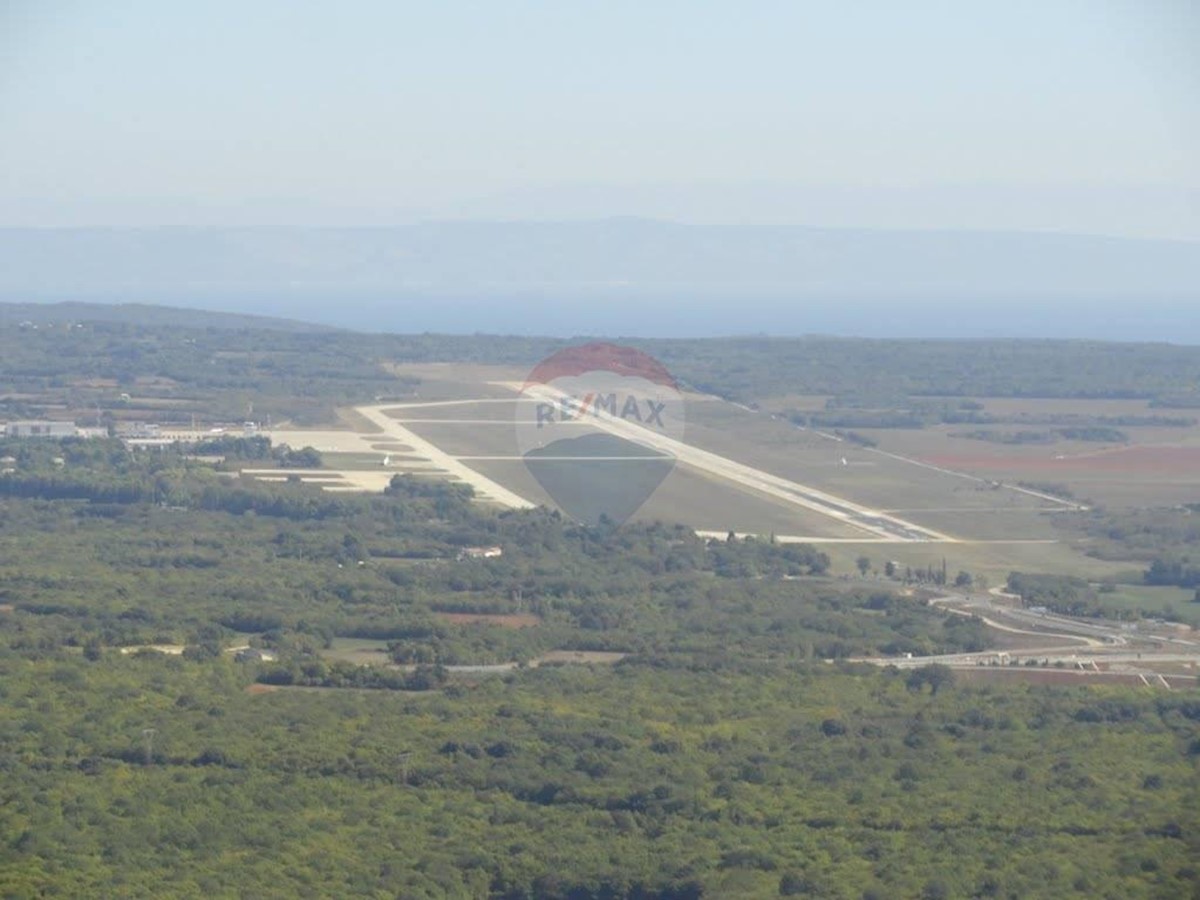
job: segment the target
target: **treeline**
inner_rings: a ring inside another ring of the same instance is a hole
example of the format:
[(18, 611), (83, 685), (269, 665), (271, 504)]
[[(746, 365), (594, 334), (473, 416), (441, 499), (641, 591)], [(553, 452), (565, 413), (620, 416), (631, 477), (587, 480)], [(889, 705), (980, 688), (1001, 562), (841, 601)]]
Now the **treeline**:
[(296, 452), (286, 446), (273, 447), (267, 437), (222, 437), (195, 445), (179, 444), (133, 452), (117, 439), (0, 440), (0, 456), (10, 456), (15, 462), (0, 474), (0, 496), (46, 500), (83, 500), (97, 506), (155, 504), (180, 508), (222, 511), (240, 515), (248, 512), (291, 519), (321, 519), (342, 515), (362, 504), (363, 498), (336, 497), (311, 486), (274, 485), (248, 479), (218, 477), (209, 467), (191, 461), (191, 454), (222, 454), (227, 460), (250, 461), (267, 460), (284, 467), (320, 467), (320, 454), (308, 447)]
[(1147, 399), (1172, 398), (1176, 407), (1196, 403), (1196, 384), (1200, 382), (1200, 348), (1154, 344), (1124, 344), (1081, 341), (989, 340), (976, 341), (749, 337), (708, 341), (637, 341), (638, 345), (664, 362), (673, 373), (706, 391), (743, 402), (797, 394), (872, 398), (887, 397), (1038, 397)]
[[(811, 337), (632, 341), (662, 361), (684, 385), (749, 404), (767, 397), (805, 394), (839, 398), (811, 421), (819, 427), (915, 427), (919, 424), (993, 424), (972, 397), (1056, 397), (1149, 399), (1161, 406), (1183, 407), (1194, 400), (1200, 376), (1200, 349), (1176, 346), (1056, 341), (942, 341), (840, 339)], [(417, 382), (396, 377), (389, 368), (394, 363), (421, 362), (489, 363), (530, 367), (568, 342), (557, 339), (483, 336), (377, 335), (335, 331), (303, 332), (265, 328), (260, 321), (238, 329), (83, 321), (70, 328), (25, 329), (0, 323), (0, 357), (4, 358), (9, 390), (38, 395), (48, 392), (82, 411), (113, 401), (113, 389), (88, 386), (105, 380), (149, 398), (185, 400), (203, 418), (242, 419), (249, 398), (260, 412), (308, 423), (333, 421), (335, 406), (409, 394)], [(1068, 427), (1116, 427), (1184, 421), (1183, 417), (1103, 417), (1092, 421), (1055, 423)]]
[(1076, 530), (1089, 539), (1088, 553), (1100, 558), (1121, 560), (1136, 559), (1148, 564), (1158, 558), (1164, 562), (1181, 561), (1200, 550), (1200, 504), (1186, 504), (1167, 508), (1133, 509), (1094, 509), (1085, 514), (1061, 519), (1060, 526)]
[(875, 428), (917, 429), (937, 424), (984, 423), (993, 420), (983, 413), (983, 405), (975, 400), (931, 401), (914, 398), (868, 398), (839, 396), (827, 400), (824, 411), (793, 411), (785, 414), (793, 423), (805, 427), (834, 429)]
[(419, 691), (433, 690), (444, 685), (447, 679), (447, 671), (440, 666), (418, 666), (406, 671), (334, 661), (309, 660), (303, 662), (297, 661), (289, 665), (272, 665), (259, 671), (256, 677), (258, 683), (274, 686), (288, 686)]
[[(336, 407), (380, 397), (410, 394), (417, 380), (397, 377), (383, 366), (396, 357), (382, 349), (376, 336), (334, 332), (299, 332), (263, 328), (261, 322), (237, 329), (84, 321), (71, 328), (22, 329), (11, 324), (0, 326), (0, 358), (4, 358), (7, 390), (36, 396), (21, 412), (36, 418), (47, 403), (62, 404), (84, 417), (102, 406), (106, 424), (115, 424), (117, 418), (153, 418), (181, 423), (194, 416), (201, 422), (243, 421), (250, 400), (261, 417), (287, 418), (301, 426), (336, 422)], [(118, 401), (119, 392), (134, 394), (132, 401)], [(140, 399), (153, 402), (139, 407)]]
[[(1145, 572), (1144, 577), (1146, 585), (1165, 586), (1175, 586), (1185, 588), (1200, 588), (1200, 564), (1191, 563), (1186, 559), (1169, 559), (1155, 558)], [(1200, 592), (1196, 595), (1200, 598)]]
[(1014, 445), (1027, 444), (1051, 444), (1063, 440), (1086, 442), (1119, 443), (1127, 443), (1130, 437), (1127, 433), (1116, 428), (1101, 426), (1060, 428), (1049, 430), (1033, 430), (1005, 431), (986, 429), (953, 433), (952, 436), (975, 440)]
[(48, 500), (81, 500), (100, 505), (158, 504), (186, 509), (221, 511), (237, 515), (249, 513), (296, 520), (333, 518), (343, 515), (355, 502), (323, 493), (317, 488), (285, 488), (253, 481), (227, 483), (210, 480), (203, 483), (193, 483), (168, 475), (101, 475), (69, 472), (29, 473), (14, 472), (0, 475), (0, 496)]
[(1090, 416), (1073, 413), (1049, 415), (1025, 413), (1002, 415), (984, 412), (984, 404), (972, 399), (931, 401), (919, 397), (863, 398), (834, 397), (826, 401), (824, 410), (791, 410), (784, 413), (787, 419), (800, 427), (832, 429), (874, 428), (883, 429), (921, 429), (937, 425), (977, 425), (981, 426), (1014, 425), (1027, 426), (1016, 430), (1005, 430), (988, 427), (955, 433), (959, 437), (1011, 444), (1034, 443), (1052, 443), (1058, 440), (1106, 442), (1125, 442), (1129, 439), (1121, 427), (1163, 427), (1188, 428), (1195, 425), (1196, 419), (1151, 415)]
[(296, 449), (284, 444), (274, 447), (270, 438), (262, 435), (239, 436), (222, 435), (192, 444), (188, 448), (192, 453), (203, 456), (221, 456), (226, 467), (232, 463), (250, 462), (267, 463), (283, 468), (296, 468), (313, 469), (320, 468), (323, 462), (321, 454), (310, 446)]
[(1012, 572), (1007, 579), (1007, 590), (1021, 597), (1027, 606), (1041, 606), (1060, 614), (1086, 616), (1101, 614), (1096, 602), (1096, 592), (1087, 581), (1073, 576), (1069, 576)]

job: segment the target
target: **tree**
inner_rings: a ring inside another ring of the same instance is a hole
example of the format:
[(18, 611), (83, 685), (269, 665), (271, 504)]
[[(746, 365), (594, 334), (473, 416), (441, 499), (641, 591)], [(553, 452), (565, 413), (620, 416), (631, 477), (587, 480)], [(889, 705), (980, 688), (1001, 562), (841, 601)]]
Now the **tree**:
[(954, 584), (956, 587), (965, 588), (970, 588), (973, 583), (973, 578), (971, 574), (964, 570), (960, 570), (955, 579)]
[(885, 576), (889, 578), (894, 578), (897, 571), (897, 564), (893, 561), (889, 560), (885, 563), (884, 572)]
[(871, 562), (869, 557), (864, 555), (857, 558), (856, 565), (861, 575), (865, 577), (871, 566)]
[(939, 664), (932, 664), (912, 670), (906, 680), (906, 686), (909, 690), (920, 691), (926, 683), (930, 685), (932, 694), (936, 695), (941, 687), (954, 684), (955, 678), (954, 672), (950, 667)]
[(936, 695), (941, 687), (955, 684), (955, 675), (953, 670), (947, 666), (938, 664), (934, 664), (927, 667), (927, 674), (926, 679), (930, 685), (933, 694)]
[(837, 719), (833, 718), (827, 718), (822, 722), (821, 729), (822, 733), (827, 737), (831, 737), (844, 735), (847, 729), (844, 723)]

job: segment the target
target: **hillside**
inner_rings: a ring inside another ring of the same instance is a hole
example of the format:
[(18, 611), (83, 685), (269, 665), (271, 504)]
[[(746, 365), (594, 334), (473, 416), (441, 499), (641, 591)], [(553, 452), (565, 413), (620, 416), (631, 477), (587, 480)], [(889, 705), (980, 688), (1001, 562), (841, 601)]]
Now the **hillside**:
[(101, 322), (130, 324), (149, 327), (210, 328), (236, 330), (254, 329), (298, 333), (331, 332), (336, 329), (323, 325), (281, 318), (166, 306), (142, 303), (101, 303), (72, 301), (53, 303), (0, 303), (0, 325), (11, 326), (27, 322), (35, 325), (58, 324), (69, 322)]

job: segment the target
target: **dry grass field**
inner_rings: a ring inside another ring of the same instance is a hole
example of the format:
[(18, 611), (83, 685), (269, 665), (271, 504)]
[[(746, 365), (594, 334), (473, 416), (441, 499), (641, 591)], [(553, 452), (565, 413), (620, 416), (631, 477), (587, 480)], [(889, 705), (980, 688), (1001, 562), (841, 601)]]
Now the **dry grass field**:
[[(1148, 506), (1200, 502), (1200, 425), (1177, 427), (1157, 425), (1116, 426), (1129, 437), (1129, 443), (1106, 443), (1060, 440), (1050, 444), (1008, 445), (955, 436), (974, 429), (970, 426), (943, 426), (921, 430), (861, 429), (862, 433), (877, 441), (881, 449), (922, 460), (928, 464), (1010, 483), (1035, 482), (1063, 484), (1079, 497), (1107, 506)], [(1005, 399), (984, 399), (984, 412), (998, 416), (1027, 417), (1034, 421), (1050, 416), (1068, 415), (1095, 419), (1118, 416), (1195, 418), (1195, 411), (1154, 409), (1141, 400)], [(989, 426), (998, 431), (1045, 430), (1056, 426), (1034, 424)]]
[(542, 622), (540, 617), (534, 614), (455, 613), (447, 612), (434, 612), (433, 617), (438, 620), (453, 625), (485, 624), (510, 629), (520, 629), (540, 626)]
[(494, 382), (522, 382), (528, 374), (528, 368), (452, 363), (425, 363), (421, 364), (401, 364), (390, 366), (389, 370), (396, 376), (421, 379), (410, 398), (405, 398), (404, 402), (418, 402), (469, 399), (512, 399), (512, 392)]
[(380, 665), (389, 666), (393, 664), (386, 647), (387, 642), (381, 640), (338, 637), (334, 639), (329, 647), (321, 651), (321, 656), (327, 660), (348, 662), (360, 665)]
[(962, 569), (975, 576), (984, 575), (990, 585), (1001, 585), (1011, 571), (1043, 572), (1077, 576), (1097, 581), (1130, 573), (1131, 563), (1098, 560), (1086, 555), (1084, 547), (1063, 540), (1028, 542), (1015, 537), (997, 542), (979, 541), (948, 544), (926, 543), (836, 543), (822, 544), (820, 549), (831, 557), (835, 572), (854, 572), (857, 558), (863, 554), (870, 559), (874, 571), (880, 572), (889, 559), (903, 567), (940, 569), (944, 559), (951, 579)]

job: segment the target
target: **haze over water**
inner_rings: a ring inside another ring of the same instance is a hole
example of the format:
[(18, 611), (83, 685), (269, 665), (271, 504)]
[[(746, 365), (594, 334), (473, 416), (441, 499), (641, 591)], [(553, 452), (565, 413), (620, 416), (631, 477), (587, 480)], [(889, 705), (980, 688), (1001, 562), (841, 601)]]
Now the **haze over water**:
[[(282, 317), (355, 330), (385, 333), (420, 333), (667, 338), (705, 338), (754, 335), (787, 336), (820, 335), (879, 338), (1036, 338), (1200, 344), (1200, 301), (1184, 298), (1119, 297), (1039, 300), (1035, 299), (974, 298), (967, 303), (925, 298), (849, 298), (679, 294), (648, 297), (637, 293), (460, 295), (333, 292), (288, 292), (247, 295), (190, 293), (167, 296), (114, 295), (91, 298), (101, 302), (153, 302), (173, 306)], [(0, 300), (16, 301), (34, 298), (10, 295)]]
[[(162, 303), (283, 316), (370, 330), (630, 335), (833, 334), (909, 337), (1059, 337), (1200, 342), (1200, 64), (1200, 6), (1179, 0), (1131, 3), (869, 4), (863, 9), (775, 0), (738, 4), (411, 4), (363, 0), (335, 10), (326, 4), (216, 0), (202, 7), (135, 0), (121, 5), (9, 3), (0, 12), (5, 49), (0, 117), (0, 299)], [(872, 229), (903, 233), (971, 234), (1085, 235), (1146, 241), (1146, 247), (1078, 254), (1060, 240), (1034, 264), (938, 250), (923, 257), (957, 265), (954, 277), (903, 278), (910, 252), (871, 243)], [(434, 223), (405, 248), (371, 246), (357, 256), (315, 255), (309, 243), (266, 235), (251, 254), (226, 232), (207, 241), (204, 229), (370, 230)], [(810, 266), (838, 256), (823, 244), (784, 278), (774, 227), (861, 230), (860, 253), (833, 277)], [(698, 235), (631, 222), (574, 228), (589, 256), (562, 253), (561, 225), (622, 217), (680, 223)], [(520, 259), (482, 223), (521, 223), (543, 243)], [(109, 234), (95, 253), (77, 255), (47, 236), (90, 230)], [(176, 228), (195, 246), (125, 234)], [(260, 278), (264, 257), (310, 268)], [(720, 229), (741, 227), (741, 258), (720, 257), (732, 241)], [(431, 242), (445, 231), (464, 242), (441, 255)], [(655, 274), (637, 266), (666, 258), (678, 263)], [(717, 257), (735, 277), (713, 277)], [(694, 236), (689, 255), (670, 255)], [(383, 261), (401, 273), (368, 271)]]

